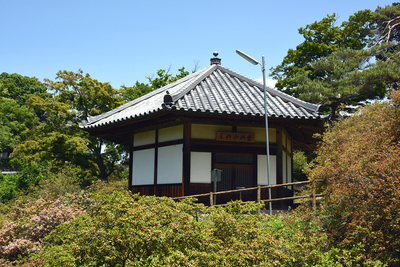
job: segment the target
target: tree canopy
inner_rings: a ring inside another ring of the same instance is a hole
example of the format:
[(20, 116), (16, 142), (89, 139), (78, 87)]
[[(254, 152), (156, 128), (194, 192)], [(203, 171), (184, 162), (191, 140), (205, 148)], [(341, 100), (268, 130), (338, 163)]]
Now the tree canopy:
[(285, 91), (298, 97), (300, 95), (296, 91), (297, 83), (292, 79), (299, 71), (308, 72), (308, 76), (312, 79), (318, 78), (324, 76), (324, 72), (312, 69), (309, 64), (327, 56), (339, 49), (351, 48), (352, 49), (361, 49), (365, 47), (372, 36), (371, 26), (373, 19), (373, 14), (369, 9), (357, 12), (339, 26), (335, 25), (339, 17), (335, 14), (329, 15), (321, 20), (308, 25), (304, 28), (299, 28), (299, 34), (303, 35), (304, 41), (294, 49), (289, 49), (281, 64), (272, 69), (271, 75), (277, 82), (276, 87), (281, 90), (285, 89)]
[(91, 170), (93, 175), (105, 180), (116, 168), (115, 164), (120, 158), (123, 148), (119, 147), (98, 138), (92, 137), (78, 127), (86, 121), (88, 116), (98, 115), (123, 104), (122, 91), (115, 89), (108, 83), (102, 83), (79, 70), (78, 72), (64, 71), (58, 71), (55, 82), (46, 78), (47, 89), (53, 92), (53, 97), (44, 99), (39, 96), (32, 96), (26, 104), (31, 108), (43, 111), (46, 119), (40, 125), (31, 129), (32, 133), (30, 138), (16, 148), (12, 154), (13, 157), (20, 158), (26, 161), (51, 161), (54, 167), (62, 167), (65, 163), (70, 163), (80, 167), (84, 170)]
[(28, 99), (34, 95), (46, 98), (50, 96), (45, 85), (36, 79), (38, 78), (23, 76), (15, 73), (11, 74), (4, 72), (0, 74), (0, 152), (11, 152), (14, 148), (28, 137), (28, 130), (37, 125), (40, 116), (40, 112), (35, 114), (34, 110), (28, 108), (25, 104)]
[(38, 118), (34, 114), (33, 110), (28, 109), (25, 105), (20, 105), (14, 100), (10, 98), (0, 97), (0, 152), (10, 152), (18, 145), (23, 141), (27, 139), (29, 134), (29, 130), (38, 124), (39, 122)]
[(337, 110), (341, 104), (348, 105), (356, 105), (360, 102), (369, 99), (383, 98), (387, 92), (387, 85), (385, 81), (399, 78), (399, 57), (395, 56), (390, 63), (374, 59), (377, 54), (382, 54), (382, 52), (387, 46), (384, 45), (365, 50), (340, 49), (328, 56), (310, 64), (311, 70), (323, 73), (318, 79), (310, 79), (309, 74), (313, 71), (300, 71), (291, 79), (298, 84), (296, 90), (301, 95), (301, 99), (312, 102), (321, 102), (330, 108), (331, 120), (335, 120), (337, 115)]
[(168, 72), (170, 70), (160, 69), (157, 71), (157, 75), (155, 78), (152, 76), (146, 76), (148, 83), (142, 83), (138, 81), (134, 85), (130, 87), (122, 86), (122, 89), (124, 89), (123, 96), (126, 101), (130, 101), (140, 97), (148, 93), (180, 79), (190, 74), (185, 69), (185, 67), (183, 67), (177, 70), (180, 72), (174, 76)]
[(281, 64), (272, 69), (271, 76), (277, 80), (277, 88), (307, 101), (322, 103), (326, 106), (326, 111), (330, 113), (333, 121), (336, 117), (336, 111), (341, 104), (348, 105), (360, 104), (369, 99), (380, 99), (384, 97), (388, 89), (396, 85), (399, 78), (398, 70), (399, 59), (397, 51), (398, 34), (400, 7), (397, 3), (390, 6), (380, 7), (374, 12), (367, 10), (358, 11), (339, 26), (334, 25), (337, 19), (336, 14), (330, 15), (319, 21), (298, 30), (304, 37), (304, 41), (294, 49), (290, 49)]
[(127, 156), (127, 148), (99, 138), (91, 136), (80, 128), (86, 121), (89, 116), (95, 116), (116, 108), (126, 102), (134, 99), (177, 80), (189, 74), (185, 68), (181, 68), (175, 77), (163, 69), (158, 70), (156, 78), (147, 77), (150, 83), (146, 84), (137, 82), (134, 86), (130, 87), (123, 86), (119, 89), (115, 89), (108, 83), (100, 82), (81, 70), (75, 72), (63, 70), (58, 72), (55, 81), (45, 78), (45, 85), (48, 91), (53, 93), (52, 97), (44, 98), (39, 95), (34, 95), (27, 100), (26, 105), (30, 108), (41, 112), (44, 119), (35, 127), (29, 129), (30, 135), (26, 140), (15, 148), (11, 156), (26, 161), (50, 161), (53, 168), (61, 168), (67, 164), (71, 164), (80, 167), (87, 175), (87, 170), (91, 171), (91, 176), (95, 176), (105, 181), (116, 170), (121, 168), (121, 163)]
[(24, 105), (26, 101), (33, 95), (37, 95), (43, 98), (46, 98), (50, 96), (45, 85), (36, 78), (34, 77), (23, 76), (19, 74), (13, 73), (15, 74), (9, 74), (5, 72), (0, 74), (0, 97), (3, 97), (15, 100), (19, 105)]
[(10, 161), (7, 156), (16, 146), (20, 144), (29, 137), (29, 130), (37, 125), (42, 118), (43, 114), (39, 111), (28, 108), (25, 104), (28, 99), (34, 95), (40, 96), (44, 98), (48, 98), (51, 95), (46, 91), (47, 89), (44, 84), (34, 77), (29, 77), (14, 73), (15, 74), (9, 74), (5, 72), (0, 74), (0, 153), (5, 153), (6, 157), (0, 158), (0, 168), (11, 168)]

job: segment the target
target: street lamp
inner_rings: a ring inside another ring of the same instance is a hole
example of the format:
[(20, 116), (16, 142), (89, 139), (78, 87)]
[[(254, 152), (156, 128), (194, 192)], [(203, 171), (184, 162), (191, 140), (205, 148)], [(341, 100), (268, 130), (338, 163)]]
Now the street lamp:
[[(264, 100), (265, 116), (266, 141), (267, 166), (267, 172), (268, 184), (270, 187), (270, 174), (269, 153), (269, 145), (268, 124), (267, 103), (266, 93), (265, 68), (265, 59), (263, 54), (262, 59), (262, 64), (250, 56), (239, 50), (236, 50), (236, 53), (246, 60), (253, 64), (254, 65), (259, 65), (262, 67), (263, 79)], [(269, 198), (269, 214), (272, 215), (272, 210), (271, 193), (271, 189), (269, 186), (268, 190)]]

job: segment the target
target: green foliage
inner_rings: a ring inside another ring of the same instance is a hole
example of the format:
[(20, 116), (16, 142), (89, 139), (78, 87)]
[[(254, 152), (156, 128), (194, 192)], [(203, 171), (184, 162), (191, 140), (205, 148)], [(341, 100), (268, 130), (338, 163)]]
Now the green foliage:
[[(374, 20), (378, 28), (375, 40), (375, 44), (384, 43), (388, 43), (392, 44), (385, 50), (390, 54), (389, 55), (381, 54), (377, 55), (377, 60), (387, 61), (391, 61), (391, 54), (395, 54), (399, 52), (400, 33), (398, 20), (400, 19), (400, 3), (394, 3), (391, 5), (387, 5), (384, 7), (379, 7), (375, 10), (374, 14), (375, 14)], [(398, 78), (387, 77), (385, 80), (388, 88), (393, 89), (398, 89), (400, 84)]]
[[(34, 78), (25, 77), (15, 74), (9, 75), (3, 72), (0, 76), (0, 153), (6, 153), (7, 155), (12, 152), (14, 148), (29, 138), (29, 130), (39, 124), (38, 114), (32, 109), (26, 108), (25, 103), (26, 99), (36, 94), (45, 95), (41, 90), (46, 87)], [(10, 161), (7, 157), (0, 159), (0, 165), (1, 169), (10, 169), (11, 167)], [(17, 84), (16, 80), (22, 83), (20, 79), (24, 79), (24, 85)]]
[(88, 74), (84, 75), (80, 69), (77, 73), (66, 71), (58, 71), (56, 81), (46, 80), (46, 85), (54, 94), (53, 98), (44, 99), (38, 96), (32, 96), (26, 104), (36, 110), (40, 110), (46, 114), (46, 120), (31, 130), (31, 137), (24, 143), (15, 148), (11, 156), (27, 161), (51, 161), (54, 168), (61, 168), (66, 164), (73, 164), (83, 170), (89, 170), (93, 173), (89, 176), (96, 176), (106, 181), (109, 175), (119, 168), (118, 161), (122, 160), (121, 156), (126, 155), (125, 148), (94, 137), (90, 137), (88, 133), (83, 131), (79, 127), (86, 122), (87, 117), (101, 114), (123, 104), (122, 91), (113, 89), (109, 83), (102, 83), (92, 78)]
[(396, 47), (400, 40), (400, 34), (398, 22), (400, 14), (400, 3), (394, 3), (391, 5), (386, 5), (383, 7), (378, 6), (374, 13), (374, 21), (377, 26), (377, 30), (376, 43), (385, 42), (392, 41)]
[(5, 202), (14, 198), (18, 195), (18, 188), (16, 184), (16, 182), (14, 178), (15, 175), (4, 175), (0, 174), (0, 203), (1, 203)]
[(46, 266), (156, 266), (381, 266), (378, 261), (363, 260), (358, 255), (365, 250), (360, 244), (349, 250), (330, 248), (326, 236), (319, 223), (308, 210), (304, 209), (298, 212), (273, 216), (252, 214), (259, 208), (259, 204), (241, 205), (237, 202), (231, 203), (226, 207), (217, 207), (209, 208), (196, 204), (191, 200), (176, 202), (168, 198), (132, 195), (127, 192), (93, 194), (91, 204), (81, 216), (60, 225), (45, 238), (46, 244), (38, 256), (32, 259)]
[(48, 168), (48, 164), (44, 163), (40, 164), (41, 163), (31, 162), (24, 162), (22, 161), (18, 163), (13, 163), (18, 165), (19, 166), (15, 169), (19, 172), (13, 176), (16, 182), (17, 188), (20, 190), (26, 190), (33, 186), (38, 185), (40, 181), (46, 178), (46, 172)]
[[(35, 187), (34, 193), (39, 196), (50, 195), (56, 198), (60, 196), (64, 196), (78, 192), (84, 188), (92, 184), (97, 180), (96, 177), (91, 176), (91, 171), (82, 169), (72, 164), (65, 164), (61, 169), (49, 168), (46, 174), (46, 179), (41, 180), (36, 188)], [(30, 191), (33, 191), (32, 187)]]
[(271, 216), (263, 214), (257, 216), (257, 210), (263, 206), (256, 203), (243, 204), (237, 201), (229, 203), (226, 207), (217, 207), (207, 208), (191, 199), (176, 202), (168, 198), (133, 195), (125, 191), (117, 192), (121, 186), (120, 182), (105, 183), (97, 182), (87, 190), (70, 194), (72, 186), (63, 184), (72, 173), (62, 173), (40, 184), (41, 188), (29, 197), (21, 197), (7, 207), (0, 208), (5, 216), (0, 217), (0, 262), (4, 265), (33, 266), (200, 266), (384, 266), (378, 261), (367, 260), (361, 256), (365, 251), (363, 245), (358, 244), (349, 249), (331, 247), (321, 223), (309, 210), (302, 208), (290, 213)]
[(232, 201), (228, 202), (226, 206), (224, 206), (224, 210), (230, 214), (237, 215), (250, 214), (254, 214), (264, 207), (264, 203), (248, 202), (243, 202), (240, 200), (235, 200), (237, 201)]
[(305, 167), (308, 163), (307, 156), (306, 156), (304, 151), (295, 151), (293, 154), (293, 175), (295, 180), (300, 181), (307, 180), (306, 174), (303, 171)]
[(132, 265), (165, 265), (171, 260), (183, 263), (187, 262), (189, 256), (195, 248), (205, 246), (199, 225), (186, 211), (187, 205), (176, 204), (173, 200), (166, 198), (144, 197), (132, 196), (127, 193), (115, 193), (111, 195), (99, 195), (94, 197), (95, 204), (89, 209), (87, 214), (74, 221), (59, 228), (47, 239), (50, 244), (45, 254), (49, 259), (49, 265), (108, 265), (119, 266), (127, 264)]
[(19, 144), (28, 138), (28, 133), (29, 129), (37, 125), (39, 121), (34, 112), (23, 105), (18, 104), (15, 100), (8, 98), (0, 97), (0, 152), (10, 152)]
[(389, 88), (397, 88), (399, 83), (398, 64), (398, 51), (399, 33), (400, 5), (395, 4), (383, 8), (378, 7), (376, 11), (366, 10), (358, 11), (339, 26), (334, 25), (337, 19), (335, 14), (299, 29), (299, 33), (303, 35), (304, 41), (294, 49), (290, 49), (281, 64), (272, 69), (271, 76), (277, 80), (277, 88), (309, 102), (322, 103), (326, 108), (325, 112), (331, 113), (331, 120), (336, 120), (336, 111), (340, 105), (359, 105), (370, 99), (382, 99)]
[(17, 172), (16, 174), (8, 175), (2, 175), (0, 178), (0, 202), (5, 202), (13, 199), (19, 195), (27, 192), (34, 186), (38, 185), (42, 180), (46, 179), (46, 172), (48, 168), (48, 164), (44, 163), (40, 164), (35, 162), (22, 162), (14, 161), (13, 164), (14, 168)]
[(376, 55), (381, 53), (387, 46), (377, 46), (367, 50), (339, 49), (328, 56), (310, 64), (309, 67), (314, 71), (322, 73), (318, 79), (310, 79), (310, 71), (305, 72), (300, 71), (295, 75), (293, 79), (298, 85), (297, 91), (301, 94), (301, 98), (307, 101), (314, 102), (321, 102), (331, 108), (331, 119), (335, 121), (337, 108), (342, 104), (349, 105), (355, 105), (359, 102), (367, 99), (382, 98), (386, 95), (386, 85), (384, 80), (389, 78), (396, 79), (399, 77), (398, 68), (399, 68), (397, 56), (388, 65), (388, 62), (378, 61), (370, 64), (369, 60)]
[(25, 103), (31, 96), (36, 95), (45, 98), (51, 97), (47, 91), (47, 89), (44, 84), (40, 82), (37, 78), (24, 76), (15, 73), (13, 74), (9, 74), (4, 72), (0, 74), (0, 98), (5, 98), (12, 99), (20, 106), (24, 105)]
[(311, 68), (309, 64), (327, 56), (339, 49), (360, 49), (364, 48), (372, 35), (371, 26), (373, 15), (370, 10), (357, 11), (354, 15), (349, 17), (348, 21), (344, 21), (340, 26), (335, 25), (338, 18), (336, 14), (330, 15), (305, 27), (299, 29), (299, 33), (304, 36), (304, 41), (294, 49), (290, 49), (280, 65), (272, 69), (271, 76), (277, 80), (276, 87), (298, 97), (301, 94), (296, 90), (297, 84), (293, 79), (295, 75), (299, 72), (307, 73), (308, 77), (313, 80), (326, 74), (325, 73)]
[(156, 78), (151, 77), (147, 76), (145, 77), (148, 79), (148, 83), (141, 83), (137, 81), (134, 86), (130, 87), (122, 86), (124, 99), (127, 101), (131, 101), (140, 97), (157, 89), (167, 85), (180, 79), (190, 74), (187, 70), (186, 72), (184, 67), (180, 68), (182, 69), (178, 69), (179, 73), (174, 76), (164, 69), (158, 69)]
[(334, 127), (324, 135), (322, 144), (318, 151), (316, 162), (309, 170), (311, 179), (324, 179), (326, 196), (321, 210), (329, 235), (336, 247), (344, 249), (350, 249), (360, 243), (364, 245), (363, 259), (379, 259), (391, 266), (398, 266), (400, 262), (399, 252), (400, 248), (400, 195), (398, 189), (400, 185), (400, 148), (399, 144), (400, 132), (400, 118), (399, 114), (400, 98), (400, 91), (394, 91), (390, 96), (390, 101), (372, 104), (360, 109), (358, 113), (346, 120), (336, 123)]
[[(34, 162), (49, 161), (54, 171), (58, 171), (68, 165), (73, 165), (81, 170), (81, 185), (86, 186), (92, 183), (95, 176), (105, 181), (113, 174), (122, 172), (121, 162), (125, 160), (128, 155), (127, 148), (92, 136), (79, 128), (86, 122), (88, 117), (99, 115), (115, 108), (127, 101), (136, 98), (187, 75), (189, 73), (182, 67), (179, 74), (173, 76), (164, 70), (159, 70), (156, 78), (148, 78), (149, 84), (136, 83), (134, 87), (124, 87), (115, 90), (109, 83), (103, 83), (91, 78), (89, 74), (84, 75), (82, 69), (75, 73), (70, 71), (58, 71), (55, 81), (45, 79), (48, 90), (54, 93), (53, 98), (44, 98), (37, 95), (30, 97), (26, 103), (30, 108), (44, 114), (42, 121), (33, 127), (26, 127), (30, 130), (26, 135), (26, 141), (22, 143), (16, 141), (16, 146), (11, 156), (27, 162), (36, 161)], [(12, 134), (0, 128), (0, 135), (12, 136)]]

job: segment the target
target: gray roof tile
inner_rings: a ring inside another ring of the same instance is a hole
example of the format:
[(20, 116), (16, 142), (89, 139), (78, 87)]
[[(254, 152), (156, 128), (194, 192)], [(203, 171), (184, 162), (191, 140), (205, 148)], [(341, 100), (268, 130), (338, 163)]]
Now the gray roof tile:
[[(86, 129), (98, 128), (103, 126), (147, 116), (171, 108), (182, 111), (193, 111), (203, 113), (208, 112), (224, 114), (254, 116), (264, 116), (264, 102), (263, 85), (256, 81), (220, 65), (213, 64), (213, 65), (196, 72), (177, 81), (134, 100), (106, 113), (93, 117), (88, 117), (88, 123), (81, 128)], [(318, 111), (320, 106), (302, 101), (275, 89), (267, 87), (267, 108), (269, 117), (293, 119), (306, 119), (310, 120), (323, 118)], [(173, 107), (169, 107), (164, 104), (164, 97), (167, 92), (172, 96)]]

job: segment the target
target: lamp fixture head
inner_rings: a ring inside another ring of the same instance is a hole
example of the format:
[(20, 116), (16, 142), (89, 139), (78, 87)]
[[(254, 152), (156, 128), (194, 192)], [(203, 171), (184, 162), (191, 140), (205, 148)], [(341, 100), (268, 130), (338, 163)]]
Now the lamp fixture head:
[(239, 50), (236, 50), (236, 53), (241, 56), (241, 57), (245, 59), (254, 65), (258, 65), (256, 64), (262, 65), (259, 62), (250, 56)]

